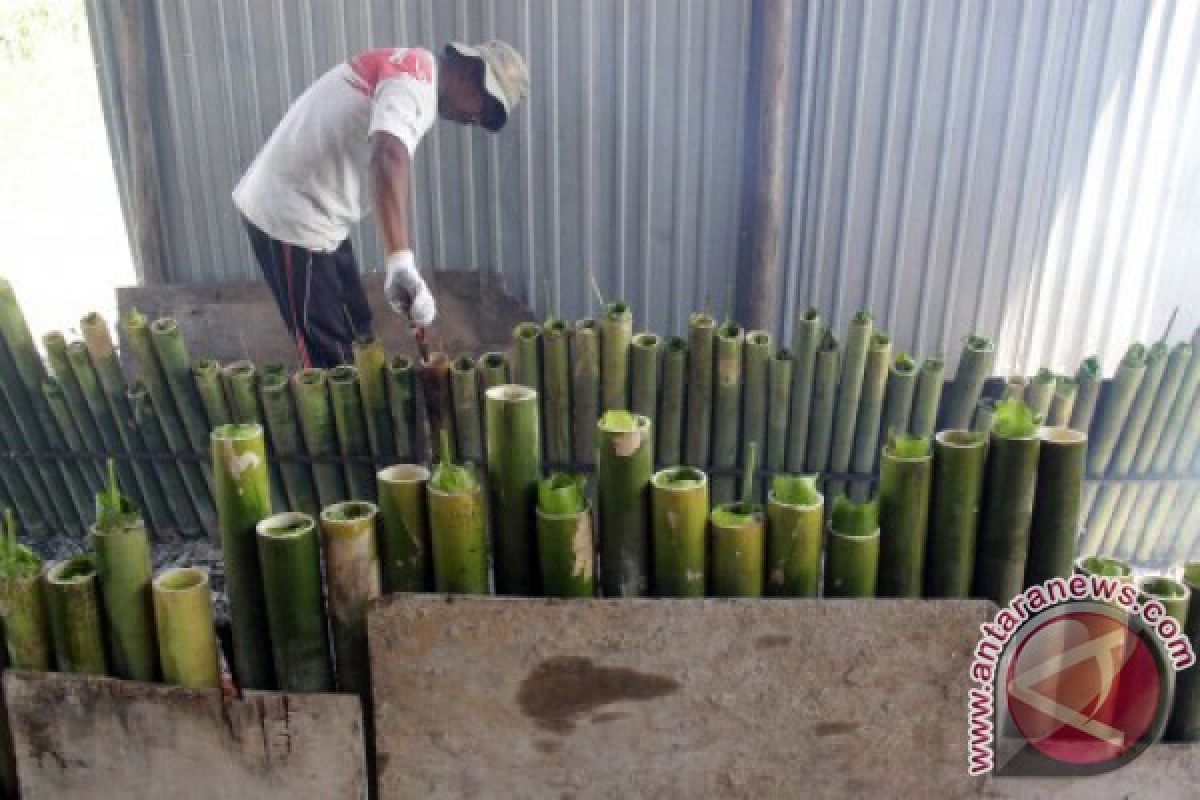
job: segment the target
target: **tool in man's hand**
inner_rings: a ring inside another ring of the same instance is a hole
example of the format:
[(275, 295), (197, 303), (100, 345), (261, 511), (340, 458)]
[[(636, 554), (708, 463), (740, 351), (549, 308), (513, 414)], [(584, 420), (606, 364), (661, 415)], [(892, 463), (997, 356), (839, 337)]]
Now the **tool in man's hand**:
[(430, 351), (426, 339), (426, 335), (427, 329), (410, 322), (410, 328), (418, 349), (421, 363), (425, 364), (429, 363)]

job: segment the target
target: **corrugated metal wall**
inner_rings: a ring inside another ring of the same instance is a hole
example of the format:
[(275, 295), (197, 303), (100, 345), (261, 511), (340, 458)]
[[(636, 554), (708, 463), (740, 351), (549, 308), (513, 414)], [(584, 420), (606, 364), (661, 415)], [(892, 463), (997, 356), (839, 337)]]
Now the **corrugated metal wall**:
[[(960, 337), (973, 328), (999, 336), (998, 369), (1072, 368), (1082, 355), (1099, 351), (1110, 369), (1131, 337), (1156, 335), (1175, 304), (1184, 305), (1177, 333), (1200, 321), (1200, 295), (1193, 265), (1200, 254), (1200, 81), (1194, 80), (1200, 48), (1197, 3), (1138, 0), (817, 0), (796, 5), (789, 84), (789, 225), (777, 333), (789, 338), (791, 308), (815, 303), (842, 327), (856, 308), (868, 304), (902, 347), (956, 354)], [(251, 277), (257, 274), (228, 193), (290, 101), (321, 72), (357, 50), (395, 42), (433, 47), (449, 39), (505, 38), (529, 56), (533, 94), (509, 130), (496, 137), (441, 122), (419, 151), (415, 195), (418, 260), (423, 266), (476, 266), (502, 275), (511, 289), (542, 312), (581, 316), (596, 308), (586, 277), (591, 269), (605, 294), (630, 299), (648, 328), (678, 332), (694, 307), (725, 308), (737, 256), (749, 3), (726, 0), (258, 0), (158, 0), (155, 98), (171, 279), (195, 283)], [(102, 0), (88, 0), (109, 111), (119, 102), (105, 48), (111, 7)], [(366, 269), (381, 263), (372, 231), (354, 236)]]

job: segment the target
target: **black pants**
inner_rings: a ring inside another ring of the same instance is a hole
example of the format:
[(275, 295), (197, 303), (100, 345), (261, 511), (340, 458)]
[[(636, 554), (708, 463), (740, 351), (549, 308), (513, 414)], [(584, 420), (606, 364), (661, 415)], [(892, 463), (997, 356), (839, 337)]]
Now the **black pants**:
[(285, 324), (296, 342), (300, 362), (307, 367), (327, 368), (352, 361), (352, 346), (355, 338), (372, 336), (372, 318), (349, 239), (345, 239), (333, 253), (316, 252), (275, 240), (249, 222), (245, 222), (255, 255), (265, 278), (272, 291)]

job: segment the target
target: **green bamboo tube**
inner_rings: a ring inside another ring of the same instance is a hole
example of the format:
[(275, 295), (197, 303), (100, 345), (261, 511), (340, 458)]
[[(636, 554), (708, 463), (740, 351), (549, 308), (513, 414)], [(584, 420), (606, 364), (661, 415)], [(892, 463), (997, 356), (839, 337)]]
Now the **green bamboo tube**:
[[(387, 394), (397, 457), (412, 460), (418, 458), (418, 428), (413, 360), (405, 356), (393, 356), (387, 363)], [(322, 505), (329, 505), (322, 499)]]
[(222, 379), (222, 368), (219, 362), (213, 359), (203, 358), (193, 362), (192, 369), (193, 380), (210, 429), (231, 423), (233, 419), (224, 390)]
[(576, 322), (570, 345), (572, 385), (572, 433), (574, 460), (582, 466), (593, 466), (595, 462), (595, 425), (599, 415), (600, 347), (598, 328), (594, 320), (584, 319)]
[(1057, 377), (1053, 371), (1044, 367), (1039, 369), (1029, 382), (1024, 395), (1024, 400), (1041, 421), (1047, 419), (1055, 391)]
[(1158, 600), (1164, 606), (1167, 615), (1179, 623), (1181, 627), (1186, 625), (1190, 598), (1190, 591), (1184, 583), (1164, 575), (1149, 575), (1141, 578), (1138, 582), (1139, 593), (1143, 598), (1143, 602), (1151, 599)]
[[(259, 398), (259, 371), (253, 363), (247, 360), (239, 360), (226, 365), (222, 371), (222, 379), (229, 402), (232, 416), (235, 424), (257, 424), (266, 427), (266, 421)], [(269, 482), (273, 507), (284, 507), (289, 505), (289, 499), (284, 483), (280, 464), (273, 459), (268, 459)]]
[(657, 456), (661, 464), (679, 464), (683, 454), (683, 420), (685, 407), (687, 368), (687, 340), (677, 336), (668, 337), (663, 348), (662, 367), (661, 399), (657, 423)]
[[(840, 378), (837, 391), (836, 410), (831, 444), (829, 470), (836, 473), (846, 473), (850, 471), (854, 447), (855, 432), (861, 397), (867, 358), (872, 342), (873, 326), (871, 314), (865, 310), (857, 313), (850, 325), (845, 345)], [(844, 491), (843, 481), (827, 482), (826, 495), (832, 498)]]
[(487, 352), (480, 356), (477, 363), (477, 369), (479, 376), (480, 389), (485, 391), (494, 386), (512, 383), (511, 373), (508, 354), (503, 352)]
[(916, 388), (918, 373), (917, 364), (907, 353), (901, 352), (896, 355), (889, 367), (883, 412), (879, 430), (880, 437), (886, 441), (887, 436), (893, 433), (899, 435), (909, 432), (913, 401)]
[[(767, 410), (765, 468), (771, 474), (782, 472), (786, 467), (789, 438), (789, 420), (793, 377), (794, 357), (789, 349), (781, 349), (772, 356), (768, 365), (767, 395), (768, 399)], [(804, 455), (802, 451), (799, 457), (803, 466)]]
[(876, 501), (858, 504), (843, 496), (836, 498), (828, 527), (828, 537), (824, 581), (824, 596), (829, 597), (844, 597), (859, 598), (874, 597), (876, 593), (880, 546), (880, 533), (878, 523), (878, 510)]
[[(711, 460), (714, 470), (732, 471), (737, 465), (739, 453), (739, 424), (742, 387), (742, 369), (744, 337), (744, 330), (735, 323), (727, 322), (718, 329), (716, 335), (713, 393), (713, 420)], [(735, 479), (731, 474), (715, 475), (711, 482), (711, 493), (713, 505), (721, 505), (733, 501)]]
[(816, 476), (777, 475), (768, 496), (767, 506), (766, 581), (765, 592), (771, 596), (814, 597), (818, 595), (823, 544), (824, 501), (816, 486)]
[(944, 385), (945, 360), (943, 354), (935, 354), (924, 357), (919, 370), (908, 432), (917, 436), (933, 437), (936, 428), (939, 405), (941, 401)]
[(514, 383), (541, 391), (540, 347), (542, 334), (540, 325), (533, 322), (517, 323), (513, 330), (513, 341), (512, 359)]
[(987, 447), (987, 435), (962, 429), (938, 432), (934, 439), (933, 485), (925, 568), (925, 596), (967, 598), (971, 592)]
[(453, 410), (450, 379), (451, 365), (449, 357), (444, 353), (435, 351), (417, 367), (417, 381), (420, 387), (430, 443), (439, 442), (443, 431), (447, 434), (453, 449), (455, 440), (453, 424)]
[(761, 507), (743, 508), (743, 502), (719, 504), (710, 516), (712, 559), (711, 595), (719, 597), (761, 597), (763, 593), (765, 533), (764, 516)]
[(1133, 462), (1133, 469), (1135, 473), (1143, 474), (1149, 472), (1164, 440), (1164, 436), (1173, 408), (1188, 375), (1190, 364), (1193, 359), (1193, 350), (1191, 344), (1182, 342), (1177, 344), (1171, 349), (1162, 379), (1141, 439), (1138, 444)]
[[(322, 369), (304, 369), (295, 373), (291, 380), (291, 387), (305, 447), (309, 455), (316, 458), (331, 459), (339, 455), (333, 414), (328, 395), (326, 372)], [(337, 464), (328, 461), (312, 463), (311, 470), (320, 507), (328, 506), (347, 498), (343, 471)]]
[[(810, 308), (797, 318), (793, 334), (792, 351), (794, 357), (790, 395), (790, 412), (791, 426), (788, 431), (786, 442), (786, 468), (793, 472), (801, 472), (807, 463), (809, 432), (817, 365), (817, 353), (823, 339), (823, 326), (821, 316), (815, 308)], [(772, 463), (769, 446), (767, 464)]]
[[(35, 453), (50, 449), (64, 449), (64, 443), (41, 393), (40, 382), (30, 393), (24, 384), (17, 365), (7, 347), (0, 347), (0, 416), (4, 417), (6, 426), (5, 438), (18, 449)], [(51, 527), (81, 531), (88, 514), (86, 495), (77, 491), (83, 489), (82, 478), (76, 471), (77, 465), (60, 462), (36, 461), (34, 466), (42, 495), (50, 501), (38, 509)]]
[(610, 597), (642, 597), (648, 593), (649, 538), (647, 530), (649, 523), (649, 492), (654, 462), (653, 429), (649, 420), (626, 412), (606, 412), (597, 424), (598, 449), (597, 474), (600, 547), (600, 569), (603, 595)]
[(107, 675), (109, 670), (107, 661), (96, 564), (91, 555), (77, 555), (52, 565), (46, 575), (46, 604), (53, 638), (56, 663), (60, 672), (96, 675)]
[[(1158, 342), (1151, 347), (1145, 361), (1145, 370), (1108, 467), (1112, 474), (1123, 476), (1132, 473), (1137, 449), (1143, 436), (1160, 386), (1163, 380), (1168, 354), (1165, 344)], [(1113, 553), (1119, 545), (1137, 493), (1137, 486), (1102, 485), (1088, 516), (1088, 532), (1084, 543), (1086, 552)], [(1098, 549), (1087, 550), (1089, 544)]]
[(657, 597), (703, 597), (706, 593), (706, 540), (709, 509), (708, 480), (704, 472), (691, 467), (670, 467), (655, 473), (651, 480), (653, 579), (653, 592)]
[[(146, 449), (134, 422), (127, 398), (128, 389), (107, 324), (102, 316), (93, 312), (84, 316), (80, 323), (91, 365), (108, 410), (108, 416), (118, 437), (117, 452), (138, 452)], [(122, 478), (126, 491), (148, 516), (154, 527), (161, 530), (171, 527), (171, 516), (165, 502), (162, 489), (155, 470), (145, 462), (133, 460), (131, 479)], [(80, 375), (79, 363), (72, 362), (77, 367), (76, 374)], [(80, 377), (81, 384), (86, 378)]]
[[(771, 337), (766, 331), (751, 331), (746, 334), (744, 346), (744, 382), (742, 403), (741, 460), (745, 463), (747, 446), (753, 442), (761, 451), (766, 447), (767, 425), (768, 369), (771, 358)], [(761, 499), (764, 495), (761, 482), (756, 479), (754, 496)]]
[(981, 395), (985, 381), (991, 372), (994, 362), (995, 348), (991, 339), (980, 334), (972, 334), (966, 338), (946, 407), (942, 424), (944, 428), (966, 428), (970, 423), (972, 414)]
[(15, 544), (15, 532), (10, 546), (20, 547), (26, 559), (23, 564), (9, 560), (5, 573), (0, 580), (0, 599), (3, 603), (4, 633), (8, 666), (14, 669), (41, 671), (50, 671), (54, 665), (53, 641), (46, 604), (45, 583), (47, 569), (29, 548)]
[(1117, 578), (1124, 582), (1129, 582), (1133, 580), (1133, 574), (1132, 567), (1126, 562), (1112, 557), (1102, 556), (1080, 556), (1073, 561), (1073, 574), (1091, 575)]
[[(331, 691), (334, 684), (322, 587), (320, 544), (314, 519), (306, 513), (286, 512), (262, 519), (256, 526), (256, 537), (275, 673), (280, 691), (303, 692)], [(335, 602), (334, 586), (331, 580), (330, 603)]]
[(994, 422), (994, 417), (997, 405), (996, 401), (991, 398), (984, 397), (980, 399), (977, 404), (971, 427), (972, 431), (983, 435), (986, 437), (990, 435)]
[(358, 372), (361, 399), (371, 455), (380, 460), (389, 461), (396, 457), (395, 438), (387, 390), (388, 380), (387, 369), (387, 357), (382, 343), (372, 337), (355, 341), (353, 345), (354, 363)]
[[(265, 370), (259, 384), (259, 395), (268, 433), (274, 454), (282, 459), (292, 459), (305, 455), (300, 426), (290, 390), (291, 379), (287, 371), (268, 374)], [(317, 492), (308, 466), (296, 461), (284, 460), (279, 466), (288, 504), (288, 508), (308, 514), (314, 514), (319, 506)]]
[(484, 450), (477, 370), (474, 360), (469, 356), (462, 356), (453, 362), (450, 373), (451, 395), (458, 452), (464, 460), (474, 463), (482, 463), (484, 456)]
[(335, 659), (336, 685), (341, 692), (366, 693), (370, 687), (369, 658), (367, 644), (367, 609), (369, 602), (381, 595), (381, 578), (376, 536), (378, 509), (374, 504), (361, 501), (347, 501), (324, 509), (321, 513), (321, 534), (328, 587), (330, 629)]
[(709, 464), (711, 440), (713, 389), (713, 366), (715, 321), (709, 314), (697, 312), (689, 316), (688, 341), (688, 373), (686, 397), (684, 460), (687, 465), (706, 470)]
[[(127, 396), (133, 417), (142, 441), (149, 450), (165, 453), (169, 449), (161, 426), (158, 412), (143, 382), (139, 380), (130, 385)], [(181, 471), (167, 468), (159, 470), (158, 477), (163, 488), (165, 501), (181, 531), (190, 535), (198, 533), (202, 527), (201, 522), (196, 513), (187, 487), (182, 478)], [(197, 470), (200, 486), (207, 498), (207, 488)]]
[[(187, 431), (177, 409), (165, 374), (155, 352), (151, 338), (148, 319), (135, 309), (123, 321), (126, 342), (133, 354), (143, 384), (162, 432), (160, 438), (165, 440), (165, 448), (174, 455), (190, 454), (192, 450)], [(169, 495), (174, 484), (183, 483), (190, 501), (197, 514), (211, 516), (214, 512), (210, 490), (199, 464), (191, 461), (182, 461), (175, 463), (157, 464), (159, 478)], [(169, 475), (178, 471), (178, 479), (173, 481)], [(148, 446), (158, 450), (164, 445), (151, 445), (147, 442)]]
[(535, 513), (541, 583), (545, 597), (591, 597), (595, 595), (594, 543), (591, 511), (586, 498), (582, 476), (557, 473), (538, 484), (538, 499)]
[(374, 500), (375, 496), (374, 468), (362, 458), (370, 456), (369, 444), (361, 402), (356, 368), (348, 365), (342, 365), (329, 370), (327, 374), (330, 397), (340, 454), (346, 461), (344, 466), (346, 483), (351, 499)]
[[(1191, 742), (1200, 741), (1200, 668), (1193, 666), (1176, 675), (1175, 699), (1166, 734), (1167, 740)], [(1200, 561), (1183, 564), (1182, 582), (1188, 589), (1189, 600), (1184, 630), (1195, 651), (1200, 648)]]
[[(88, 450), (82, 438), (69, 408), (63, 384), (55, 375), (43, 381), (41, 388), (41, 395), (53, 418), (62, 436), (67, 449), (76, 452), (84, 452)], [(80, 470), (84, 485), (72, 489), (72, 494), (89, 490), (96, 491), (100, 485), (96, 479), (96, 473), (90, 462), (80, 462)]]
[(1143, 345), (1135, 343), (1127, 350), (1112, 381), (1107, 401), (1095, 423), (1091, 438), (1088, 457), (1088, 473), (1094, 476), (1101, 475), (1107, 471), (1119, 437), (1146, 371), (1146, 351)]
[(536, 488), (541, 472), (541, 448), (539, 444), (538, 393), (516, 384), (490, 388), (485, 395), (485, 410), (488, 451), (487, 473), (493, 529), (495, 582), (497, 594), (532, 595), (537, 593), (538, 572), (534, 557), (536, 553), (534, 515)]
[(152, 577), (150, 546), (145, 525), (141, 517), (132, 509), (114, 520), (98, 519), (91, 532), (91, 542), (95, 552), (95, 564), (98, 574), (113, 674), (118, 677), (146, 682), (155, 681), (159, 674), (158, 647), (156, 638), (151, 587)]
[[(62, 388), (65, 401), (85, 449), (97, 447), (102, 441), (100, 431), (89, 409), (80, 384), (71, 366), (68, 354), (68, 344), (63, 334), (57, 331), (52, 331), (42, 336), (42, 341), (52, 373)], [(97, 461), (90, 464), (95, 488), (104, 484), (104, 471), (101, 464)]]
[(1076, 378), (1069, 376), (1057, 376), (1053, 396), (1047, 416), (1047, 424), (1054, 427), (1069, 427), (1070, 422), (1078, 390), (1078, 382)]
[(435, 589), (439, 592), (470, 594), (489, 594), (487, 528), (483, 493), (471, 467), (456, 467), (450, 462), (448, 445), (444, 445), (441, 462), (427, 484), (427, 496)]
[(1036, 488), (1029, 537), (1029, 552), (1025, 570), (1024, 586), (1030, 586), (1042, 583), (1054, 577), (1067, 577), (1071, 573), (1080, 523), (1083, 477), (1086, 459), (1087, 437), (1085, 433), (1062, 427), (1047, 427), (1040, 430), (1039, 458), (1036, 475)]
[(197, 567), (164, 569), (153, 581), (152, 592), (160, 660), (164, 683), (192, 689), (217, 689), (220, 683), (219, 660), (208, 571)]
[[(179, 415), (182, 420), (195, 453), (204, 453), (209, 446), (210, 427), (193, 378), (191, 368), (192, 361), (185, 341), (175, 319), (166, 317), (153, 321), (150, 326), (151, 340), (166, 378)], [(206, 478), (212, 478), (206, 472)]]
[(1068, 428), (1085, 432), (1090, 431), (1102, 383), (1101, 368), (1097, 357), (1093, 356), (1083, 359), (1075, 375), (1077, 385), (1074, 404), (1072, 408)]
[[(1200, 432), (1200, 372), (1200, 327), (1198, 327), (1191, 342), (1193, 356), (1189, 362), (1187, 371), (1169, 415), (1169, 419), (1152, 464), (1153, 472), (1166, 474), (1172, 468), (1172, 462), (1177, 450), (1188, 445), (1185, 441), (1185, 432), (1189, 427), (1189, 421)], [(1191, 450), (1185, 456), (1191, 457)], [(1181, 461), (1184, 454), (1180, 451)]]
[(880, 560), (878, 574), (878, 595), (888, 597), (921, 597), (925, 567), (925, 553), (933, 472), (933, 461), (928, 439), (906, 435), (892, 438), (883, 448), (880, 470), (879, 496)]
[(600, 322), (601, 386), (601, 411), (628, 409), (629, 351), (632, 337), (633, 317), (630, 307), (624, 301), (606, 303)]
[(655, 333), (643, 332), (633, 337), (629, 350), (630, 358), (630, 408), (633, 413), (649, 418), (654, 425), (658, 422), (658, 394), (661, 365), (661, 340)]
[(986, 459), (984, 489), (977, 542), (973, 587), (973, 595), (988, 598), (1003, 608), (1022, 589), (1027, 556), (1040, 442), (1036, 434), (1036, 419), (1029, 408), (1019, 401), (1003, 401), (997, 408)]
[[(93, 365), (90, 354), (85, 343), (81, 341), (74, 341), (68, 344), (67, 353), (72, 373), (76, 378), (100, 435), (104, 451), (111, 453), (125, 453), (123, 441), (116, 421)], [(137, 503), (144, 502), (137, 479), (141, 475), (140, 471), (135, 473), (132, 462), (121, 459), (117, 466), (122, 484)], [(6, 428), (4, 415), (0, 414), (0, 429)], [(160, 518), (151, 513), (151, 521), (157, 524)], [(36, 487), (30, 486), (36, 492)]]
[(382, 523), (378, 536), (381, 564), (382, 587), (384, 593), (428, 591), (432, 586), (431, 542), (426, 494), (431, 472), (421, 465), (402, 464), (384, 468), (377, 474), (379, 503)]
[[(891, 342), (889, 334), (877, 329), (871, 337), (864, 369), (850, 465), (853, 472), (861, 474), (873, 473), (878, 459), (880, 425), (891, 360)], [(853, 497), (860, 502), (866, 500), (870, 490), (869, 484), (859, 482), (852, 485)]]
[(840, 371), (840, 356), (838, 343), (831, 330), (826, 328), (815, 361), (813, 395), (810, 409), (809, 432), (807, 439), (806, 470), (811, 473), (823, 473), (829, 468), (833, 426)]
[(543, 329), (542, 354), (543, 419), (545, 436), (545, 455), (547, 462), (558, 465), (571, 462), (570, 369), (568, 330), (565, 321), (555, 318), (547, 319)]
[(218, 526), (224, 560), (225, 584), (229, 599), (233, 649), (234, 677), (242, 689), (269, 689), (275, 686), (265, 601), (256, 542), (256, 525), (272, 513), (264, 433), (261, 424), (235, 424), (215, 428), (212, 433), (212, 459), (217, 491)]

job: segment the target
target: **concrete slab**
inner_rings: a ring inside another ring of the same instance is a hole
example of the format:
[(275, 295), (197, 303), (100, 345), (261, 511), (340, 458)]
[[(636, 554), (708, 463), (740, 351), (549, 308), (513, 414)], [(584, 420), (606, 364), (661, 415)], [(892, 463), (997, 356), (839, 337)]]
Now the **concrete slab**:
[(349, 696), (260, 693), (243, 700), (225, 701), (217, 691), (195, 691), (95, 677), (9, 671), (4, 680), (23, 800), (126, 800), (145, 796), (170, 800), (335, 798), (353, 800), (365, 796), (366, 784), (361, 708), (357, 698)]
[(416, 797), (890, 798), (1194, 796), (1200, 761), (1196, 748), (1157, 748), (1114, 775), (1075, 781), (970, 779), (966, 774), (967, 664), (981, 624), (995, 609), (984, 601), (565, 601), (401, 595), (384, 598), (369, 616), (381, 799)]
[[(123, 315), (134, 306), (152, 318), (174, 316), (179, 322), (194, 357), (205, 356), (225, 362), (248, 357), (261, 364), (276, 361), (296, 363), (296, 348), (288, 335), (267, 286), (261, 282), (240, 282), (206, 286), (174, 285), (123, 287), (117, 290), (119, 314)], [(530, 311), (510, 296), (500, 284), (493, 282), (481, 286), (478, 271), (449, 270), (436, 272), (430, 283), (439, 304), (439, 317), (432, 331), (431, 344), (454, 356), (464, 353), (477, 354), (488, 350), (509, 348), (513, 324), (531, 318)], [(382, 297), (383, 274), (374, 272), (364, 277), (365, 289), (373, 311), (376, 333), (390, 353), (416, 354), (405, 318), (392, 312)]]

